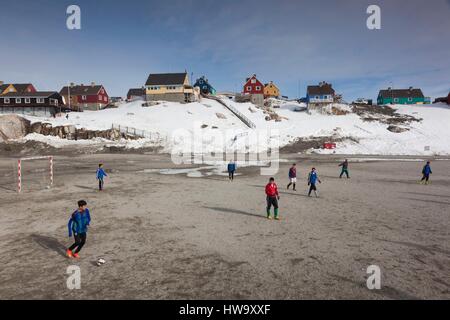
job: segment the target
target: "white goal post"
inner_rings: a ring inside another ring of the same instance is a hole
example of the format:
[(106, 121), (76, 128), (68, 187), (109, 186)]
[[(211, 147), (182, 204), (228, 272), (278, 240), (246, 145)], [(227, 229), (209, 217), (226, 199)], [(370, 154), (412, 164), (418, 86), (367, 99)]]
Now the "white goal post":
[(53, 186), (53, 156), (44, 156), (40, 157), (36, 157), (22, 158), (18, 160), (18, 193), (21, 193), (22, 189), (22, 180), (23, 176), (22, 169), (22, 162), (26, 161), (41, 160), (46, 160), (46, 158), (49, 162), (49, 169), (50, 187)]

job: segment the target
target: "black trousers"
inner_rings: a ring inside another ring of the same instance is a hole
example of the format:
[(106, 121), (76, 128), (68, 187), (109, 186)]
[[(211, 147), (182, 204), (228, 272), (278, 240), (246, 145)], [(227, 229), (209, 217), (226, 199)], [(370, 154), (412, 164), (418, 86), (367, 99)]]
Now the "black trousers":
[(75, 253), (79, 253), (85, 244), (86, 242), (87, 237), (87, 233), (81, 233), (77, 235), (74, 235), (75, 243), (68, 249), (71, 251)]
[(278, 209), (279, 208), (278, 201), (277, 197), (271, 197), (267, 196), (267, 208), (268, 212), (270, 210), (272, 206), (276, 209)]
[(311, 184), (310, 186), (309, 193), (307, 194), (311, 195), (312, 191), (317, 191), (317, 188), (315, 184)]
[(103, 179), (99, 179), (99, 190), (103, 190), (104, 180)]
[(427, 183), (429, 181), (430, 175), (428, 175), (424, 174), (422, 180), (420, 181), (424, 181), (424, 179)]
[(230, 180), (234, 180), (234, 171), (230, 171), (232, 172), (229, 172), (229, 178)]

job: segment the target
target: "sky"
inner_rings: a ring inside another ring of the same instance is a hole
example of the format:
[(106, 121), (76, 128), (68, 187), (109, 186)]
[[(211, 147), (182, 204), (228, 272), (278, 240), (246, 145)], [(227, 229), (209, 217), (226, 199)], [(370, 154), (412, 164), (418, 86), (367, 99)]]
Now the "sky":
[[(94, 82), (104, 85), (110, 96), (125, 96), (129, 88), (144, 86), (149, 73), (182, 72), (186, 70), (196, 78), (204, 74), (218, 91), (241, 91), (246, 78), (254, 74), (264, 83), (274, 81), (280, 88), (283, 95), (293, 98), (306, 96), (306, 86), (327, 80), (348, 102), (360, 97), (375, 99), (380, 89), (389, 87), (400, 88), (418, 87), (423, 89), (425, 95), (434, 98), (447, 95), (450, 90), (450, 0), (271, 0), (166, 0), (162, 1), (144, 0), (111, 1), (107, 0), (54, 0), (14, 1), (0, 0), (0, 29), (3, 33), (0, 48), (0, 80), (6, 83), (32, 82), (38, 90), (59, 90), (69, 82), (88, 84)], [(66, 27), (67, 7), (74, 4), (81, 8), (81, 30), (70, 30)], [(366, 23), (369, 16), (366, 11), (369, 5), (378, 5), (381, 9), (381, 30), (368, 30)]]

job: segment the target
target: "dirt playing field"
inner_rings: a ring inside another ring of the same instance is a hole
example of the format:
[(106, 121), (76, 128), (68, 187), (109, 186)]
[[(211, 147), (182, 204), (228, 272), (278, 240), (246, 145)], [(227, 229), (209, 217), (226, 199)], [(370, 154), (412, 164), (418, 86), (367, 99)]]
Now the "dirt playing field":
[[(317, 156), (298, 158), (286, 155), (276, 178), (281, 192), (280, 210), (282, 221), (270, 221), (265, 218), (265, 202), (264, 187), (269, 177), (261, 176), (257, 167), (240, 169), (234, 183), (228, 182), (226, 177), (218, 175), (195, 178), (181, 174), (161, 174), (155, 169), (176, 168), (166, 155), (110, 154), (70, 156), (57, 155), (55, 159), (55, 186), (49, 190), (24, 178), (24, 191), (19, 196), (15, 190), (16, 159), (0, 158), (0, 299), (314, 299), (450, 299), (450, 161), (433, 161), (432, 185), (418, 185), (423, 162), (413, 161), (369, 161), (350, 164), (351, 180), (339, 179), (338, 159)], [(67, 235), (67, 222), (79, 199), (87, 200), (93, 220), (79, 261), (69, 260), (64, 256), (65, 248), (73, 242)], [(323, 183), (319, 185), (320, 199), (306, 197), (306, 175), (313, 165), (317, 167)], [(382, 270), (382, 290), (369, 291), (366, 286), (367, 268), (377, 264)], [(70, 290), (66, 288), (67, 268), (71, 265), (81, 266), (81, 290)], [(292, 161), (298, 162), (298, 192), (287, 191), (287, 171)], [(98, 193), (95, 172), (98, 162), (103, 162), (108, 175), (104, 192)], [(46, 173), (35, 164), (36, 180), (45, 179)], [(94, 265), (98, 258), (105, 258), (106, 264), (100, 267)]]

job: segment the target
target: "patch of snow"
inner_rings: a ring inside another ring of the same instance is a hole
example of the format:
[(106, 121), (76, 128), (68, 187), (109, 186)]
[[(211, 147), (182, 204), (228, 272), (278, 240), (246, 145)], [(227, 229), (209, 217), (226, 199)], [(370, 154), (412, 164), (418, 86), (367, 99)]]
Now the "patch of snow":
[[(234, 107), (256, 124), (256, 130), (249, 129), (231, 112), (216, 101), (203, 98), (201, 102), (185, 104), (166, 102), (151, 107), (142, 107), (141, 101), (122, 104), (117, 108), (98, 111), (88, 111), (81, 113), (70, 113), (69, 118), (40, 118), (25, 116), (33, 122), (41, 121), (50, 122), (53, 126), (70, 125), (91, 130), (109, 130), (113, 124), (151, 132), (158, 132), (163, 138), (160, 143), (164, 152), (178, 151), (191, 153), (193, 145), (201, 146), (202, 153), (231, 151), (246, 152), (262, 151), (267, 149), (269, 143), (275, 146), (279, 143), (280, 147), (290, 144), (298, 138), (317, 137), (330, 137), (341, 138), (345, 140), (337, 144), (337, 150), (313, 150), (318, 153), (325, 154), (403, 155), (450, 155), (450, 107), (443, 104), (414, 106), (396, 105), (392, 107), (399, 113), (412, 116), (423, 121), (408, 124), (409, 131), (401, 133), (394, 133), (387, 130), (388, 125), (376, 121), (366, 122), (354, 113), (340, 116), (316, 113), (294, 112), (299, 108), (303, 108), (307, 105), (290, 101), (277, 101), (280, 107), (274, 111), (286, 120), (280, 122), (266, 121), (264, 111), (251, 103), (237, 103), (226, 98), (226, 103)], [(58, 138), (34, 135), (29, 135), (24, 139), (41, 141), (56, 146), (77, 143), (97, 143), (106, 141), (62, 141)], [(140, 148), (158, 145), (153, 141), (142, 139), (133, 141), (107, 142), (112, 145), (122, 145), (128, 148)], [(181, 132), (188, 133), (190, 142), (174, 135)], [(336, 107), (346, 111), (351, 110), (348, 105), (340, 104)], [(257, 141), (249, 140), (249, 137), (268, 135)], [(218, 119), (217, 113), (225, 114), (226, 119)], [(359, 143), (344, 139), (350, 137)]]

